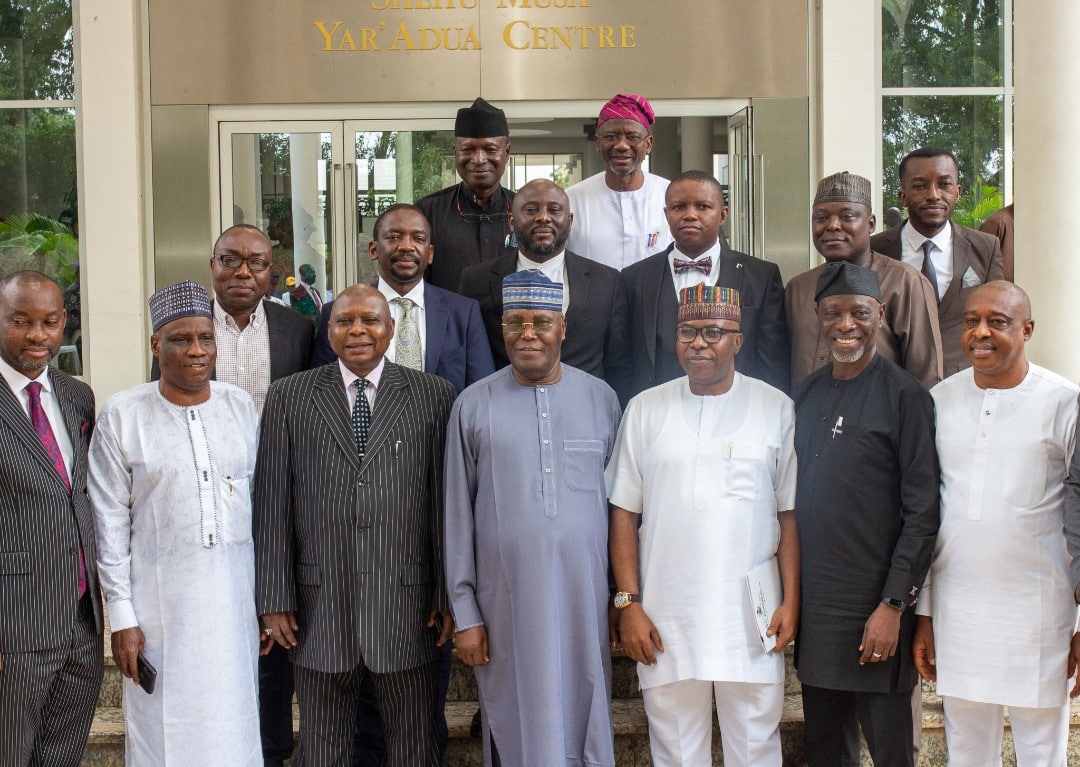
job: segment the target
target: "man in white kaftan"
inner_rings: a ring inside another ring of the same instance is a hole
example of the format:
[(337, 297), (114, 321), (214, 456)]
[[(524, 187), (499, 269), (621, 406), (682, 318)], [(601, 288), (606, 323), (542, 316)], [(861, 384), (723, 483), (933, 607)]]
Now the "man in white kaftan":
[(937, 689), (943, 700), (950, 767), (1000, 767), (1004, 706), (1008, 709), (1019, 764), (1065, 767), (1069, 720), (1067, 679), (1075, 668), (1074, 629), (1077, 613), (1069, 578), (1069, 560), (1063, 528), (1065, 478), (1074, 449), (1078, 386), (1026, 360), (1024, 345), (1034, 329), (1028, 299), (1020, 288), (1000, 280), (979, 287), (968, 296), (964, 310), (962, 343), (972, 367), (951, 376), (932, 389), (937, 415), (937, 446), (941, 470), (941, 524), (928, 582), (918, 603), (914, 652), (917, 669), (928, 679), (937, 679)]
[(465, 389), (452, 410), (446, 449), (446, 553), (447, 587), (454, 614), (458, 657), (475, 668), (483, 714), (486, 764), (510, 767), (611, 767), (615, 766), (610, 704), (611, 679), (607, 619), (608, 574), (607, 545), (608, 514), (603, 472), (613, 445), (619, 417), (618, 397), (603, 381), (559, 362), (559, 350), (566, 331), (561, 311), (561, 287), (536, 270), (513, 273), (504, 279), (504, 333), (511, 365)]
[(642, 170), (642, 164), (651, 151), (653, 140), (651, 128), (655, 121), (653, 109), (645, 97), (635, 94), (617, 94), (604, 105), (597, 120), (596, 146), (606, 169), (565, 189), (575, 221), (567, 242), (567, 250), (619, 270), (666, 249), (673, 239), (664, 211), (668, 179)]
[[(621, 641), (628, 655), (639, 661), (638, 672), (650, 729), (650, 745), (655, 766), (711, 765), (711, 701), (715, 697), (726, 763), (730, 767), (782, 764), (779, 724), (783, 705), (784, 677), (783, 649), (793, 638), (798, 618), (798, 540), (794, 519), (796, 468), (793, 401), (774, 387), (734, 372), (734, 357), (740, 346), (738, 294), (730, 289), (701, 285), (681, 291), (677, 353), (687, 376), (649, 389), (629, 401), (607, 475), (612, 508), (611, 547)], [(771, 617), (769, 634), (776, 639), (775, 650), (764, 649), (744, 576), (776, 556), (786, 599)]]
[(89, 491), (95, 515), (102, 586), (107, 601), (116, 660), (125, 677), (140, 678), (135, 659), (140, 652), (158, 672), (152, 695), (131, 684), (124, 684), (123, 707), (127, 732), (125, 764), (131, 767), (173, 764), (257, 767), (263, 764), (259, 737), (257, 667), (259, 644), (254, 598), (254, 554), (251, 527), (250, 481), (255, 465), (258, 417), (252, 398), (236, 386), (209, 380), (215, 360), (212, 308), (204, 288), (194, 283), (180, 283), (150, 297), (155, 330), (151, 345), (160, 364), (162, 379), (115, 394), (103, 407), (91, 444)]

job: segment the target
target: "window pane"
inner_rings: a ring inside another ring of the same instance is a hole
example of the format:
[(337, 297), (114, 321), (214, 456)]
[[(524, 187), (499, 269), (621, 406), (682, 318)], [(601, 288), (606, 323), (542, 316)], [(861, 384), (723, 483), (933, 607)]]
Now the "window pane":
[(0, 109), (0, 266), (0, 275), (28, 268), (40, 271), (55, 279), (63, 290), (68, 317), (61, 351), (54, 362), (67, 372), (81, 374), (81, 305), (80, 301), (74, 109)]
[(999, 194), (1003, 164), (1003, 98), (991, 96), (935, 96), (931, 97), (884, 97), (882, 103), (884, 204), (886, 209), (898, 205), (899, 178), (898, 173), (899, 162), (907, 152), (924, 145), (938, 146), (952, 150), (959, 160), (961, 185), (964, 193), (952, 219), (963, 225), (971, 225), (970, 221), (979, 217), (978, 208), (987, 208), (992, 213), (1001, 203), (991, 199), (995, 193)]
[(73, 37), (70, 0), (36, 0), (32, 2), (9, 1), (0, 5), (0, 99), (73, 99), (74, 95), (72, 41)]
[(1002, 82), (1002, 45), (1000, 0), (882, 0), (882, 87), (927, 87), (1000, 86)]

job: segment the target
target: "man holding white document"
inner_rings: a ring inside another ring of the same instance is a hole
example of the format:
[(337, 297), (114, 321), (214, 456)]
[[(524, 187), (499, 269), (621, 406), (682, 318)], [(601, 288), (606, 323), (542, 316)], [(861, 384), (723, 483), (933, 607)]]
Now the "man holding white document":
[[(616, 584), (617, 636), (613, 637), (638, 662), (654, 766), (711, 765), (711, 701), (715, 698), (726, 766), (782, 765), (779, 725), (785, 688), (782, 649), (794, 639), (799, 613), (800, 551), (794, 516), (796, 477), (793, 403), (778, 389), (735, 372), (734, 359), (742, 344), (738, 292), (702, 284), (680, 292), (677, 356), (687, 376), (647, 390), (629, 402), (606, 474), (612, 511), (610, 537), (611, 562)], [(762, 576), (782, 584), (782, 593), (764, 597), (765, 619), (760, 634), (754, 608), (763, 595)]]

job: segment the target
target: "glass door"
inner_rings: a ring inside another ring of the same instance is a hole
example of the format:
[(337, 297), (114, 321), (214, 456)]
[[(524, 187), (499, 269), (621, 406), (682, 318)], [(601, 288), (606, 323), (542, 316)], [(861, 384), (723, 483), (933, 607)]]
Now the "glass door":
[(754, 151), (753, 107), (747, 107), (728, 118), (728, 169), (730, 218), (729, 223), (732, 249), (763, 259), (761, 188), (761, 159)]

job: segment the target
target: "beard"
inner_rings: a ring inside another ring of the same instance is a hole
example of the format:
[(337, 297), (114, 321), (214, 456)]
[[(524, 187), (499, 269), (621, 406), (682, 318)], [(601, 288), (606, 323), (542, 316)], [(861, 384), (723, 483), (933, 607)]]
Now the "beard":
[(835, 361), (845, 364), (849, 364), (857, 362), (864, 355), (866, 348), (865, 344), (864, 344), (849, 352), (843, 353), (832, 350), (832, 356)]
[[(547, 243), (538, 243), (532, 239), (525, 239), (524, 243), (526, 255), (549, 257), (555, 255), (563, 250), (568, 239), (569, 231), (561, 236)], [(535, 258), (531, 260), (544, 260)]]

